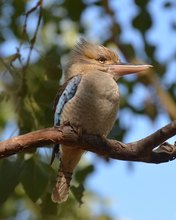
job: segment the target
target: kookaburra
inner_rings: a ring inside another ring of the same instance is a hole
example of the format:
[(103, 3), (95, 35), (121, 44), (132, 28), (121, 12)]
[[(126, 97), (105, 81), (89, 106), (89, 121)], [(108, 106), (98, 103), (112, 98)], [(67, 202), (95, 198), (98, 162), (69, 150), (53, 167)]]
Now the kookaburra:
[[(66, 72), (68, 77), (59, 96), (56, 99), (55, 107), (54, 124), (56, 126), (62, 125), (68, 121), (71, 125), (77, 127), (86, 133), (103, 136), (107, 136), (111, 130), (115, 122), (117, 113), (119, 106), (119, 90), (117, 84), (118, 79), (123, 76), (129, 74), (141, 72), (152, 66), (148, 65), (138, 65), (122, 64), (116, 53), (109, 49), (101, 45), (96, 45), (81, 39), (75, 46), (72, 51), (71, 57), (66, 69)], [(52, 193), (52, 201), (59, 203), (66, 201), (68, 197), (71, 178), (72, 174), (84, 151), (79, 149), (73, 149), (73, 147), (65, 146), (61, 145), (61, 146), (56, 145), (54, 149), (54, 154), (59, 152), (60, 156), (60, 165), (55, 186)]]

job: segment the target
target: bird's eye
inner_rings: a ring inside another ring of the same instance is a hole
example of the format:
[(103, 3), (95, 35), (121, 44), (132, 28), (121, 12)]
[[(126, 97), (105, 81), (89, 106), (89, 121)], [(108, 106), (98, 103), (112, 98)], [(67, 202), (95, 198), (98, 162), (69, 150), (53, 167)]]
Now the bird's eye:
[(107, 60), (103, 57), (100, 57), (98, 60), (99, 63), (104, 64), (106, 61)]

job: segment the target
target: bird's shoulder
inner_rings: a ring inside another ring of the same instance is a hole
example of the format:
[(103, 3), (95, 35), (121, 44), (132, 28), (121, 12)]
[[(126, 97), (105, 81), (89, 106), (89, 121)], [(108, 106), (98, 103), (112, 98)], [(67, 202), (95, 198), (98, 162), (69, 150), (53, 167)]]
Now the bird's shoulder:
[(76, 75), (72, 77), (71, 77), (61, 86), (56, 95), (54, 102), (53, 111), (54, 109), (55, 119), (55, 124), (58, 124), (59, 122), (61, 113), (65, 104), (73, 97), (77, 90), (77, 88), (81, 80), (81, 75)]
[(66, 80), (62, 86), (60, 86), (55, 97), (53, 107), (53, 111), (55, 112), (57, 104), (58, 104), (59, 100), (63, 93), (66, 89), (67, 86), (69, 85), (70, 88), (75, 85), (76, 82), (76, 85), (79, 80), (80, 82), (81, 76), (79, 75), (75, 75), (77, 76), (73, 76)]

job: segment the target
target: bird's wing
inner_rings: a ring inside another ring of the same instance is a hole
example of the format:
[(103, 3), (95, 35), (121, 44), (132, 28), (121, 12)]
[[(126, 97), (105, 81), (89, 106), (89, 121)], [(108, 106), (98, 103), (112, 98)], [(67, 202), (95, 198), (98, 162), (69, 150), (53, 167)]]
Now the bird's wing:
[(70, 79), (64, 84), (62, 89), (58, 96), (55, 100), (54, 115), (54, 125), (60, 125), (61, 114), (65, 104), (74, 96), (77, 90), (77, 88), (81, 80), (81, 76), (80, 75), (76, 75)]
[[(67, 81), (64, 84), (60, 90), (57, 94), (54, 103), (54, 126), (58, 126), (60, 125), (61, 115), (63, 109), (65, 104), (70, 100), (72, 99), (76, 92), (79, 84), (81, 80), (81, 76), (79, 75), (77, 75), (71, 78)], [(59, 144), (55, 144), (51, 158), (50, 164), (52, 164), (53, 160), (54, 160), (55, 156), (59, 154)]]

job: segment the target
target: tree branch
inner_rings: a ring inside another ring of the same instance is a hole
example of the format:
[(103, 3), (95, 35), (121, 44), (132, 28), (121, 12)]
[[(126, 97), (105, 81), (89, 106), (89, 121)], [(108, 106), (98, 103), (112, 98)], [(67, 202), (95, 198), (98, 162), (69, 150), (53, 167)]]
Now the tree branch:
[(93, 152), (103, 156), (115, 159), (131, 161), (136, 161), (152, 163), (158, 163), (167, 162), (176, 158), (176, 144), (172, 145), (167, 143), (162, 143), (176, 134), (176, 119), (174, 121), (158, 130), (152, 134), (140, 140), (126, 144), (118, 141), (104, 138), (95, 135), (83, 134), (79, 135), (77, 129), (67, 125), (64, 126), (48, 128), (32, 132), (9, 139), (0, 143), (0, 159), (29, 149), (35, 148), (54, 143), (60, 143), (66, 145), (72, 146), (75, 150), (79, 148), (84, 150)]

